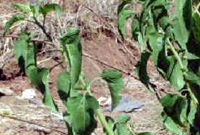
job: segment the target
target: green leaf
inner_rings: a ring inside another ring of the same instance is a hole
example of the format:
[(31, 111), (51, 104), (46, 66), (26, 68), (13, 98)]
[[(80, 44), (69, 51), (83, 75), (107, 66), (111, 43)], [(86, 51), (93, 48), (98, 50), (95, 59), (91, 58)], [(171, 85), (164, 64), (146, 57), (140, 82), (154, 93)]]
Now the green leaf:
[(67, 56), (70, 68), (70, 73), (71, 89), (74, 89), (75, 85), (79, 79), (80, 73), (81, 73), (82, 61), (82, 49), (79, 34), (79, 30), (76, 28), (72, 27), (67, 29), (67, 34), (61, 38), (62, 46), (63, 44), (64, 54)]
[(180, 128), (179, 125), (176, 124), (171, 117), (167, 116), (164, 112), (164, 114), (162, 114), (163, 121), (165, 126), (166, 126), (166, 128), (178, 135), (185, 135)]
[(200, 132), (198, 132), (194, 135), (200, 135)]
[[(34, 42), (29, 42), (27, 48), (26, 52), (27, 50), (25, 61), (25, 69), (27, 77), (28, 75), (31, 71), (29, 71), (35, 67), (37, 67), (36, 58), (36, 48), (35, 44), (32, 43)], [(25, 50), (23, 51), (25, 51), (26, 48), (25, 47), (21, 49)]]
[[(41, 91), (44, 91), (44, 96), (43, 101), (46, 106), (50, 107), (53, 112), (58, 112), (58, 110), (57, 106), (54, 101), (52, 97), (52, 95), (49, 88), (49, 69), (45, 68), (41, 68), (43, 69), (38, 69), (38, 78), (40, 78), (42, 83), (44, 86), (43, 88), (45, 89)], [(39, 85), (40, 89), (41, 89), (41, 88)]]
[(25, 19), (25, 17), (24, 16), (20, 14), (17, 14), (13, 16), (8, 20), (10, 21), (7, 21), (4, 27), (4, 31), (3, 35), (5, 35), (15, 22), (18, 22)]
[(111, 95), (112, 101), (112, 109), (114, 109), (117, 105), (119, 102), (121, 98), (121, 95), (120, 97), (119, 92), (121, 92), (124, 86), (123, 79), (122, 80), (122, 75), (119, 71), (112, 69), (104, 69), (101, 75), (102, 79), (104, 79), (108, 84)]
[(57, 83), (58, 91), (60, 97), (64, 102), (68, 100), (67, 99), (69, 96), (70, 89), (71, 87), (70, 76), (68, 72), (63, 72), (59, 74)]
[(14, 44), (15, 55), (17, 59), (18, 63), (21, 68), (22, 71), (24, 71), (30, 80), (36, 87), (38, 89), (44, 94), (44, 98), (43, 100), (45, 105), (46, 105), (52, 109), (52, 111), (57, 112), (57, 107), (53, 100), (51, 93), (49, 89), (49, 69), (38, 69), (36, 63), (36, 59), (35, 48), (34, 44), (30, 41), (31, 34), (26, 32), (23, 32), (19, 37), (17, 41)]
[(126, 20), (131, 17), (132, 13), (133, 15), (133, 10), (129, 10), (124, 8), (123, 7), (121, 11), (119, 11), (117, 22), (119, 32), (121, 37), (124, 39), (125, 33), (125, 28)]
[(191, 29), (192, 17), (192, 1), (190, 0), (180, 0), (182, 1), (177, 0), (175, 4), (175, 10), (173, 22), (173, 30), (177, 41), (178, 41), (182, 48), (186, 49), (186, 44), (188, 41)]
[(153, 58), (155, 66), (158, 66), (158, 59), (160, 51), (162, 51), (163, 47), (163, 36), (160, 34), (156, 32), (152, 32), (154, 33), (148, 33), (148, 41), (151, 48), (153, 52), (152, 53)]
[(32, 11), (29, 4), (24, 4), (16, 2), (13, 2), (12, 5), (18, 9), (20, 11), (24, 12), (28, 14), (30, 14)]
[(134, 15), (132, 22), (131, 31), (132, 29), (132, 38), (136, 40), (138, 39), (139, 28), (140, 26), (139, 22), (139, 18), (138, 18), (135, 16)]
[(80, 95), (79, 96), (70, 98), (69, 99), (67, 103), (68, 113), (70, 114), (71, 120), (72, 121), (71, 126), (74, 130), (77, 133), (82, 134), (91, 133), (96, 128), (97, 124), (95, 119), (94, 118), (94, 114), (95, 110), (99, 108), (99, 106), (98, 102), (94, 97), (87, 95), (84, 96)]
[(157, 135), (155, 133), (147, 132), (143, 132), (141, 133), (136, 134), (138, 135)]
[(192, 125), (193, 127), (194, 123), (194, 122), (198, 108), (198, 105), (196, 104), (195, 103), (193, 100), (190, 100), (190, 108), (187, 119), (191, 126)]
[(146, 44), (144, 40), (143, 41), (142, 33), (139, 32), (138, 35), (138, 40), (139, 44), (141, 47), (141, 52), (145, 52), (147, 44), (146, 46)]
[(199, 57), (192, 53), (186, 52), (186, 54), (184, 56), (185, 59), (190, 60), (196, 60), (200, 59), (200, 57)]
[(192, 25), (193, 23), (192, 28), (192, 32), (194, 36), (195, 41), (198, 43), (200, 43), (200, 37), (199, 39), (200, 35), (200, 30), (199, 26), (200, 22), (200, 15), (199, 17), (198, 13), (194, 13), (192, 17)]
[(40, 6), (39, 11), (39, 12), (43, 14), (44, 17), (46, 17), (46, 16), (49, 12), (54, 11), (60, 14), (61, 12), (62, 14), (62, 11), (59, 5), (57, 4), (53, 4), (55, 3), (51, 4), (47, 4), (43, 6)]
[(115, 127), (116, 125), (115, 133), (117, 133), (117, 135), (132, 135), (132, 133), (128, 130), (127, 126), (127, 122), (130, 120), (130, 116), (129, 116), (125, 114), (119, 114), (119, 115), (116, 120)]
[(190, 71), (188, 71), (185, 75), (186, 80), (194, 84), (196, 84), (200, 86), (200, 80), (199, 76), (194, 73)]
[(187, 99), (182, 97), (178, 95), (167, 94), (167, 95), (162, 98), (161, 99), (160, 101), (163, 107), (164, 107), (164, 111), (168, 117), (171, 117), (175, 122), (176, 120), (176, 124), (183, 127), (187, 127), (188, 126), (187, 121), (187, 111), (189, 106), (188, 105), (188, 101)]
[(75, 86), (75, 90), (81, 90), (82, 91), (87, 90), (87, 89), (90, 85), (90, 80), (86, 78), (85, 73), (82, 71), (79, 77), (79, 79)]
[(165, 109), (166, 107), (169, 113), (172, 112), (173, 112), (174, 108), (173, 109), (173, 105), (174, 107), (179, 97), (178, 95), (167, 94), (167, 95), (160, 99), (160, 102)]
[(181, 67), (178, 62), (175, 62), (172, 68), (172, 71), (169, 77), (170, 82), (172, 85), (176, 90), (180, 90), (184, 87), (185, 83), (183, 73)]
[(137, 72), (141, 81), (147, 88), (153, 92), (153, 90), (150, 84), (149, 83), (149, 77), (147, 73), (147, 63), (149, 58), (151, 54), (149, 52), (143, 51), (145, 52), (142, 52), (141, 58), (137, 65), (136, 66)]
[[(110, 129), (114, 130), (115, 126), (115, 122), (113, 118), (109, 116), (105, 116), (107, 122), (110, 128)], [(103, 131), (107, 134), (108, 134), (106, 130), (105, 129), (104, 127)]]
[[(17, 62), (21, 69), (21, 71), (25, 73), (25, 68), (27, 67), (24, 67), (28, 64), (24, 64), (27, 62), (27, 55), (28, 53), (32, 53), (32, 50), (29, 50), (30, 34), (31, 33), (24, 32), (22, 33), (21, 33), (18, 39), (16, 39), (18, 40), (14, 42), (14, 48), (15, 56), (17, 60)], [(34, 56), (34, 52), (32, 55)]]
[(126, 124), (130, 119), (130, 116), (126, 114), (119, 114), (119, 115), (116, 119), (116, 123), (122, 124)]

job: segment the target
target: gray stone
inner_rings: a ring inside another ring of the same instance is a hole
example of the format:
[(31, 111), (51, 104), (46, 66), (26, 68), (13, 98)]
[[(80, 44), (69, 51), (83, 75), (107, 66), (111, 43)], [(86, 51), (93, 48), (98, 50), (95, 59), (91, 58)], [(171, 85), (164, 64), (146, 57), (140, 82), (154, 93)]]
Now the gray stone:
[[(127, 95), (126, 95), (122, 97), (119, 104), (118, 105), (114, 110), (116, 111), (129, 113), (130, 112), (135, 111), (133, 110), (139, 109), (143, 106), (143, 102), (142, 104), (141, 102), (137, 100), (131, 101), (130, 97)], [(108, 106), (103, 108), (104, 111), (111, 111), (111, 105)]]

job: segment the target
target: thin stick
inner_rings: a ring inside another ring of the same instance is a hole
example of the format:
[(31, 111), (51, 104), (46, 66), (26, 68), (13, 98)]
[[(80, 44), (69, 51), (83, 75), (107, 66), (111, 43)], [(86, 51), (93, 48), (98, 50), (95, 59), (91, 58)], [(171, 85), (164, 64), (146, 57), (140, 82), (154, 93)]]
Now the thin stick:
[(100, 60), (89, 55), (85, 53), (82, 54), (82, 55), (89, 58), (94, 60), (104, 65), (117, 70), (127, 75), (132, 77), (137, 80), (140, 80), (135, 76), (133, 75), (128, 72), (117, 67), (111, 65), (106, 62)]

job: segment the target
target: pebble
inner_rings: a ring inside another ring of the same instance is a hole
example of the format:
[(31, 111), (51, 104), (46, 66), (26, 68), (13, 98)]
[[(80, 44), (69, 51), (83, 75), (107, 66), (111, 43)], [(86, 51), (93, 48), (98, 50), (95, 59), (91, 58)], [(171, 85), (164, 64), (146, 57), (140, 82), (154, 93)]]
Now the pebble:
[(24, 99), (28, 99), (28, 100), (32, 99), (36, 97), (36, 94), (35, 89), (26, 89), (26, 90), (22, 92), (22, 94), (21, 98)]

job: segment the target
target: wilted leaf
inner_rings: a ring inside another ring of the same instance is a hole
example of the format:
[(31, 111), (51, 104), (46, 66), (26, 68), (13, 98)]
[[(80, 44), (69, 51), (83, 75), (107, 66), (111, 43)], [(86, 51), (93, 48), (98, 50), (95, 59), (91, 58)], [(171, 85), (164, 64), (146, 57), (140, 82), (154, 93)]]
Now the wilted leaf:
[(97, 124), (95, 119), (94, 118), (94, 113), (96, 109), (98, 109), (99, 106), (98, 103), (94, 97), (88, 95), (84, 96), (79, 95), (78, 97), (73, 97), (68, 99), (67, 105), (68, 111), (70, 115), (72, 123), (71, 122), (71, 127), (73, 128), (75, 132), (80, 134), (84, 134), (88, 133), (93, 132), (94, 128), (96, 128)]
[(57, 4), (51, 3), (53, 4), (47, 4), (43, 6), (42, 5), (39, 9), (39, 12), (43, 14), (44, 17), (46, 17), (46, 16), (49, 12), (54, 11), (58, 13), (62, 13), (62, 11), (59, 5)]
[(121, 98), (121, 96), (119, 94), (121, 90), (122, 92), (122, 90), (124, 86), (123, 79), (122, 80), (122, 75), (119, 71), (112, 69), (104, 69), (101, 75), (101, 76), (108, 84), (112, 99), (112, 109), (114, 109), (116, 107), (119, 102)]
[(17, 14), (13, 16), (8, 20), (10, 21), (7, 21), (4, 27), (4, 34), (2, 35), (5, 35), (10, 28), (11, 28), (14, 23), (25, 19), (25, 17), (24, 16), (20, 14)]

